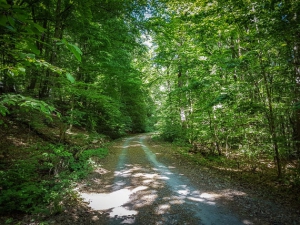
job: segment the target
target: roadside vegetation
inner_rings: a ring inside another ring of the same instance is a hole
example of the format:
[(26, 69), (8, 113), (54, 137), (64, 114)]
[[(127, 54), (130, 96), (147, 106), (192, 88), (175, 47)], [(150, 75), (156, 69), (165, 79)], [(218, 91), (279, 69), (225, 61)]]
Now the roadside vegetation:
[(33, 213), (47, 215), (59, 213), (63, 211), (66, 204), (71, 204), (77, 201), (78, 199), (73, 189), (74, 182), (85, 177), (90, 172), (98, 165), (98, 160), (106, 156), (109, 153), (105, 146), (109, 137), (95, 133), (89, 133), (81, 128), (73, 128), (72, 132), (67, 132), (62, 139), (59, 127), (63, 125), (59, 118), (55, 117), (44, 120), (41, 114), (34, 111), (32, 115), (24, 114), (22, 119), (8, 117), (3, 120), (3, 126), (0, 132), (1, 150), (1, 185), (0, 210), (2, 215), (20, 216)]
[(249, 184), (254, 178), (266, 187), (273, 186), (289, 190), (291, 197), (299, 201), (299, 197), (295, 193), (300, 184), (300, 172), (299, 79), (300, 75), (299, 71), (299, 17), (292, 16), (299, 13), (299, 2), (283, 1), (181, 1), (174, 0), (165, 2), (165, 7), (160, 7), (160, 15), (150, 19), (152, 26), (152, 40), (154, 47), (151, 59), (156, 63), (151, 67), (152, 75), (149, 79), (152, 94), (156, 100), (159, 136), (164, 140), (187, 147), (180, 152), (201, 164), (216, 168), (221, 173), (225, 172), (232, 177), (249, 178)]
[(194, 168), (194, 171), (201, 171), (203, 168), (208, 169), (212, 177), (217, 177), (221, 180), (227, 181), (233, 183), (237, 186), (242, 186), (248, 189), (254, 190), (257, 194), (267, 199), (277, 202), (279, 202), (288, 207), (292, 207), (296, 209), (300, 208), (300, 197), (290, 193), (297, 193), (300, 191), (300, 187), (298, 181), (298, 174), (294, 164), (289, 165), (290, 169), (286, 169), (284, 179), (278, 179), (277, 173), (277, 169), (273, 160), (266, 157), (265, 158), (255, 162), (251, 161), (247, 156), (232, 152), (233, 157), (229, 157), (225, 155), (218, 155), (217, 153), (196, 151), (194, 147), (190, 144), (185, 144), (178, 142), (170, 143), (166, 142), (157, 134), (153, 134), (150, 143), (155, 145), (160, 152), (165, 152), (166, 155), (172, 155), (180, 165), (185, 165), (188, 167)]

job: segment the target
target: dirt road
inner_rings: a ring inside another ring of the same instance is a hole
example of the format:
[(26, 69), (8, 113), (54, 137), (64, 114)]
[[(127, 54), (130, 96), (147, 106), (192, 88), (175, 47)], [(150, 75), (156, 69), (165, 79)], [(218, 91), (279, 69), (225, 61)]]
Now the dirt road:
[(110, 150), (110, 155), (102, 162), (100, 167), (87, 179), (79, 185), (77, 190), (91, 209), (75, 209), (71, 212), (66, 212), (69, 217), (58, 217), (54, 223), (59, 224), (133, 224), (143, 225), (178, 224), (215, 225), (254, 224), (299, 224), (299, 215), (273, 203), (265, 200), (259, 199), (227, 182), (220, 181), (212, 177), (209, 171), (191, 166), (186, 162), (179, 162), (168, 149), (148, 141), (148, 136), (139, 135), (117, 142)]

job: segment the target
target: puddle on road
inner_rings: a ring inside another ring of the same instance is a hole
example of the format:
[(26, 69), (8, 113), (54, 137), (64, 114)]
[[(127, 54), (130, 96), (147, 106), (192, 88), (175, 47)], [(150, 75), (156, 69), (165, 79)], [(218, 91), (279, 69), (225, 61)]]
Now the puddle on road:
[(79, 193), (80, 195), (84, 200), (84, 201), (89, 202), (89, 206), (93, 209), (96, 210), (106, 210), (113, 209), (110, 214), (110, 217), (114, 217), (115, 215), (122, 216), (132, 215), (136, 215), (138, 212), (134, 210), (130, 210), (125, 207), (122, 206), (130, 201), (130, 196), (136, 192), (148, 189), (148, 187), (144, 186), (140, 186), (131, 190), (127, 188), (122, 189), (109, 193)]

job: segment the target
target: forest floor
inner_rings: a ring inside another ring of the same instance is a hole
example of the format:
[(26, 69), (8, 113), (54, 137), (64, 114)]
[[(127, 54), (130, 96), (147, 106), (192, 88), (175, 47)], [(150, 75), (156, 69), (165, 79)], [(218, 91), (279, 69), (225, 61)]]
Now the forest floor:
[(171, 145), (165, 143), (152, 141), (149, 135), (139, 135), (117, 141), (110, 147), (110, 155), (101, 161), (101, 165), (83, 181), (79, 183), (76, 190), (84, 201), (79, 201), (77, 205), (66, 208), (63, 213), (47, 219), (49, 224), (74, 225), (87, 224), (198, 224), (259, 224), (263, 225), (300, 224), (300, 213), (299, 208), (293, 207), (285, 200), (284, 196), (273, 196), (252, 184), (242, 184), (237, 181), (225, 179), (213, 170), (195, 164), (172, 149)]

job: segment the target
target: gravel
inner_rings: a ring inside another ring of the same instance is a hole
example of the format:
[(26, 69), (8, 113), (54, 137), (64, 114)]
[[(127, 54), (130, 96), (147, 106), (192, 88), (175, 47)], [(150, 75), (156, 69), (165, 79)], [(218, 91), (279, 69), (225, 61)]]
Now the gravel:
[(102, 160), (99, 167), (86, 179), (77, 185), (76, 189), (83, 199), (76, 204), (65, 208), (64, 213), (46, 218), (49, 224), (65, 225), (69, 224), (76, 225), (99, 224), (103, 225), (124, 224), (152, 225), (169, 224), (193, 224), (198, 225), (205, 224), (259, 224), (263, 225), (288, 224), (300, 224), (299, 210), (284, 206), (262, 197), (263, 195), (256, 192), (250, 186), (246, 187), (216, 176), (211, 170), (195, 165), (172, 151), (168, 144), (152, 142), (148, 135), (137, 135), (116, 142), (111, 146), (109, 156)]

